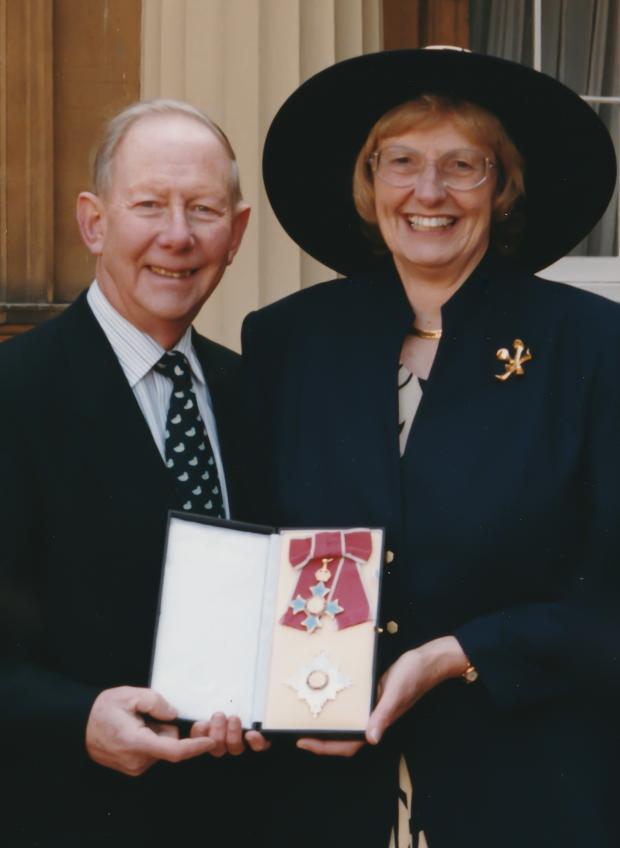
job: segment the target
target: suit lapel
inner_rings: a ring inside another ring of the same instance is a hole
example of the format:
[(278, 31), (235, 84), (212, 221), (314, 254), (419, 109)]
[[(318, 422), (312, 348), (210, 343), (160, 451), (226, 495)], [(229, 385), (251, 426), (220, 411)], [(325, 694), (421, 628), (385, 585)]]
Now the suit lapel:
[(225, 474), (231, 514), (234, 518), (238, 514), (239, 492), (242, 477), (241, 458), (242, 453), (239, 382), (240, 374), (240, 358), (231, 351), (194, 332), (192, 339), (193, 345), (201, 364), (213, 405), (219, 444)]
[[(397, 528), (400, 524), (400, 464), (398, 446), (398, 411), (397, 378), (400, 349), (412, 314), (397, 278), (379, 277), (371, 279), (344, 281), (336, 286), (332, 299), (319, 299), (316, 310), (306, 309), (303, 315), (303, 332), (296, 333), (291, 349), (279, 352), (285, 377), (272, 406), (277, 409), (275, 454), (279, 459), (277, 488), (280, 492), (278, 510), (286, 522), (300, 521), (320, 526), (346, 525), (360, 521)], [(344, 470), (330, 481), (329, 468)]]
[(361, 413), (363, 423), (361, 431), (366, 442), (363, 455), (367, 457), (367, 479), (362, 483), (371, 493), (377, 517), (381, 515), (393, 531), (401, 526), (401, 467), (398, 437), (398, 369), (402, 344), (413, 316), (396, 271), (371, 279), (368, 300), (364, 303), (360, 301), (363, 311), (357, 320), (358, 326), (366, 329), (359, 335), (356, 347), (356, 374), (352, 374), (351, 389), (355, 391), (363, 386), (366, 414)]
[(171, 481), (148, 426), (114, 352), (89, 307), (84, 294), (65, 315), (67, 326), (63, 338), (66, 366), (67, 405), (73, 409), (80, 436), (81, 453), (104, 489), (114, 492), (114, 496), (142, 509), (151, 508), (159, 511), (168, 505), (171, 493)]

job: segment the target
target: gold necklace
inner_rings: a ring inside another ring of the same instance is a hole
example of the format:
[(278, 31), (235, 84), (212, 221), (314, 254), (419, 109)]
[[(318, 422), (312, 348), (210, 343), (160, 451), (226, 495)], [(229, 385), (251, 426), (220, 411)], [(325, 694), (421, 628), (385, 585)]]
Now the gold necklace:
[(415, 326), (410, 326), (409, 333), (416, 337), (427, 340), (437, 340), (441, 339), (442, 335), (442, 329), (434, 329), (426, 330), (419, 328)]

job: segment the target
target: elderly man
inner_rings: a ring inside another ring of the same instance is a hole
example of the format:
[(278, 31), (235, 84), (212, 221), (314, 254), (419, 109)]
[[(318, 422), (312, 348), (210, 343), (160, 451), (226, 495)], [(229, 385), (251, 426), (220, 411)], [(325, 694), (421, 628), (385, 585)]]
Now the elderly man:
[[(191, 737), (181, 739), (172, 707), (147, 687), (167, 511), (171, 507), (225, 518), (235, 511), (236, 354), (194, 333), (190, 325), (238, 251), (250, 210), (242, 200), (234, 154), (224, 134), (207, 116), (187, 104), (160, 100), (131, 106), (110, 122), (95, 159), (92, 192), (81, 193), (76, 210), (83, 240), (96, 259), (96, 282), (58, 319), (0, 348), (2, 483), (0, 489), (0, 574), (4, 591), (2, 613), (3, 647), (0, 680), (5, 809), (0, 826), (3, 846), (186, 844), (201, 826), (205, 841), (221, 819), (230, 822), (227, 803), (238, 804), (249, 758), (213, 760), (224, 753), (241, 753), (243, 742), (238, 721), (217, 715)], [(246, 842), (238, 818), (224, 839), (226, 846)]]

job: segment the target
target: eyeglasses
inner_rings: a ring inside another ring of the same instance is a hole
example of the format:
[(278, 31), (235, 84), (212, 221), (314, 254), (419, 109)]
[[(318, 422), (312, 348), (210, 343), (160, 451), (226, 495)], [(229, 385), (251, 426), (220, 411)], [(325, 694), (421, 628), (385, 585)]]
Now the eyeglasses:
[(428, 159), (422, 152), (405, 146), (391, 145), (381, 150), (376, 151), (369, 157), (368, 164), (374, 174), (384, 182), (395, 187), (414, 187), (429, 165), (435, 167), (436, 179), (445, 187), (461, 191), (471, 190), (483, 184), (488, 177), (490, 169), (495, 168), (495, 163), (478, 151), (464, 148), (448, 151), (435, 160)]

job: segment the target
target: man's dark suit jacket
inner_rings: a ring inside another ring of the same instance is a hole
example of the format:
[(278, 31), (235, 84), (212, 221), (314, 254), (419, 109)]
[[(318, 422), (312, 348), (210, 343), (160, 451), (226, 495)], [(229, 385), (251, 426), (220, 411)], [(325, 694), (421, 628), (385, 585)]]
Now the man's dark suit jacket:
[[(225, 821), (229, 802), (237, 805), (249, 763), (206, 758), (174, 766), (161, 763), (139, 778), (129, 778), (90, 762), (84, 747), (85, 724), (94, 698), (103, 689), (120, 685), (147, 686), (171, 482), (160, 454), (115, 355), (83, 296), (58, 319), (0, 347), (0, 551), (2, 646), (0, 689), (2, 797), (0, 823), (1, 845), (125, 845), (189, 843), (182, 834), (206, 831)], [(194, 343), (212, 396), (232, 508), (235, 514), (235, 455), (237, 354), (195, 334)], [(237, 812), (227, 844), (234, 844), (242, 825)]]
[[(445, 682), (422, 700), (392, 731), (411, 762), (417, 823), (426, 831), (430, 848), (549, 848), (557, 846), (611, 848), (620, 844), (617, 798), (620, 650), (620, 314), (618, 305), (567, 286), (544, 282), (489, 258), (442, 309), (443, 336), (402, 460), (399, 456), (397, 370), (401, 345), (414, 318), (396, 273), (336, 281), (305, 290), (249, 316), (244, 327), (244, 347), (265, 454), (272, 463), (260, 471), (268, 520), (283, 526), (383, 526), (395, 558), (385, 571), (382, 619), (398, 622), (398, 633), (381, 635), (383, 668), (405, 651), (442, 635), (455, 634), (481, 674), (478, 683)], [(336, 834), (341, 811), (352, 843), (384, 848), (379, 841), (363, 840), (390, 811), (366, 796), (352, 816), (351, 787), (372, 785), (379, 766), (352, 759), (349, 784), (344, 773), (338, 774), (330, 830)], [(497, 381), (504, 368), (495, 353), (520, 338), (532, 351), (523, 375)], [(289, 763), (291, 807), (302, 821), (313, 786), (299, 787), (305, 766), (299, 753)], [(324, 796), (337, 763), (318, 781)]]

